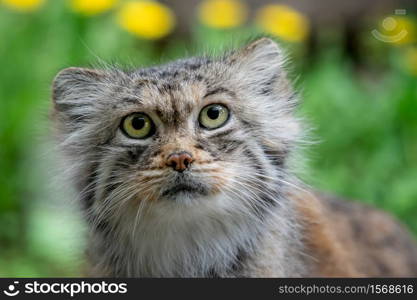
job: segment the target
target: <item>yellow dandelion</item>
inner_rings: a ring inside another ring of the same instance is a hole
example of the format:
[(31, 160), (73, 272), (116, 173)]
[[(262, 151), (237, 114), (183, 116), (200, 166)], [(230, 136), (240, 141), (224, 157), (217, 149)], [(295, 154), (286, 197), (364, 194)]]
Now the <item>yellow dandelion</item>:
[(415, 76), (417, 76), (417, 47), (411, 47), (407, 49), (406, 49), (404, 57), (404, 61), (403, 61), (405, 69), (411, 74)]
[(304, 15), (290, 7), (285, 5), (272, 4), (261, 7), (257, 12), (256, 17), (256, 22), (261, 29), (284, 40), (291, 42), (301, 42), (308, 36), (309, 30), (309, 21)]
[(166, 6), (155, 1), (144, 0), (142, 1), (129, 1), (123, 4), (118, 14), (118, 21), (121, 27), (133, 34), (146, 39), (158, 39), (170, 34), (175, 25), (175, 17), (172, 11)]
[(92, 15), (96, 15), (107, 11), (111, 9), (117, 4), (118, 0), (71, 0), (70, 5), (71, 9), (75, 12), (85, 15), (91, 16)]
[(19, 11), (25, 12), (29, 12), (34, 11), (41, 7), (44, 3), (44, 0), (2, 0), (2, 3), (9, 7), (10, 8)]
[(202, 23), (210, 27), (217, 28), (231, 28), (236, 27), (244, 23), (246, 20), (248, 12), (247, 6), (243, 2), (236, 0), (204, 0), (199, 7), (199, 17)]
[(406, 45), (411, 44), (417, 41), (417, 27), (411, 18), (404, 16), (393, 16), (385, 18), (381, 23), (379, 30), (374, 30), (373, 33), (376, 38), (384, 42), (391, 43), (395, 45)]

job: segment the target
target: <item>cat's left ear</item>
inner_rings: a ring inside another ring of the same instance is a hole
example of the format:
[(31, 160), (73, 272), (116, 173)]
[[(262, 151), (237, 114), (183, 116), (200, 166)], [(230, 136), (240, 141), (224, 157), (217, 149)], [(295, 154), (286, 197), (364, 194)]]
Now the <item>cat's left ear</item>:
[(105, 78), (105, 73), (100, 70), (70, 67), (63, 70), (58, 73), (55, 78), (52, 85), (52, 98), (55, 110), (65, 116), (71, 119), (77, 119), (79, 117), (81, 110), (88, 111), (85, 109), (94, 104), (94, 102), (98, 97), (105, 86), (103, 83)]
[(268, 93), (272, 91), (274, 85), (280, 82), (287, 83), (286, 77), (286, 73), (283, 67), (285, 60), (285, 56), (282, 50), (276, 42), (268, 38), (261, 38), (249, 44), (243, 48), (233, 53), (226, 58), (228, 63), (237, 71), (233, 74), (238, 77), (238, 82), (249, 85), (263, 93)]

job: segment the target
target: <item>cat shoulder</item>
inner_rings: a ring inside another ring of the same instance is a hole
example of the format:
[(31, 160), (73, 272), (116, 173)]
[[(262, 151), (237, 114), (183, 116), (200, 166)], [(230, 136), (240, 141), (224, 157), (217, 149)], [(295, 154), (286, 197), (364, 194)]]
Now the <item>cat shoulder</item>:
[(295, 201), (297, 213), (303, 226), (302, 237), (305, 243), (305, 253), (311, 257), (311, 269), (313, 276), (326, 277), (344, 277), (417, 276), (417, 259), (415, 255), (417, 248), (412, 236), (405, 228), (391, 216), (384, 212), (371, 206), (354, 201), (337, 198), (326, 194), (301, 192), (292, 196)]

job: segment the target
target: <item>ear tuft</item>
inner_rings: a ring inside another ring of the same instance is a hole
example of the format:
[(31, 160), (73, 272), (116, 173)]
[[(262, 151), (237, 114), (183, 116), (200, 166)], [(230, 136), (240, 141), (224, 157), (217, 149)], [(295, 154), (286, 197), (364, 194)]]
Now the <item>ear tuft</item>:
[(71, 107), (79, 105), (82, 106), (84, 101), (88, 101), (97, 89), (98, 83), (103, 80), (104, 74), (102, 71), (98, 70), (83, 68), (70, 67), (59, 72), (53, 80), (52, 89), (52, 98), (55, 110), (62, 112), (68, 111)]
[(268, 58), (266, 57), (274, 58), (272, 57), (279, 58), (281, 55), (281, 51), (276, 42), (275, 42), (269, 38), (264, 37), (257, 40), (249, 44), (241, 51), (243, 56), (255, 56), (260, 59), (263, 58)]
[(251, 43), (239, 50), (233, 53), (227, 58), (230, 65), (234, 71), (233, 76), (237, 82), (243, 86), (250, 86), (253, 92), (264, 95), (268, 95), (274, 92), (280, 84), (286, 81), (286, 74), (283, 68), (285, 59), (282, 51), (276, 42), (268, 38), (261, 38)]
[(283, 56), (282, 51), (279, 47), (278, 44), (269, 38), (261, 38), (247, 45), (241, 49), (233, 53), (230, 57), (231, 63), (252, 64), (275, 63), (281, 63), (283, 60)]

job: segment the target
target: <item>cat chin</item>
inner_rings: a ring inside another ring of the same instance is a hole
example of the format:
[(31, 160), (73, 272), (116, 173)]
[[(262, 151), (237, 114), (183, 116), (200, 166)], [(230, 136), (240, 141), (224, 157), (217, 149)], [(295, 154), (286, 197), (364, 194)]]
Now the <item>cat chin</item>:
[(233, 204), (226, 200), (223, 195), (219, 194), (205, 195), (198, 195), (186, 193), (179, 193), (169, 199), (161, 199), (160, 201), (156, 201), (151, 207), (151, 212), (148, 216), (151, 218), (168, 221), (168, 224), (172, 224), (171, 222), (179, 221), (180, 223), (184, 221), (191, 222), (193, 220), (197, 222), (203, 217), (207, 215), (219, 215), (230, 210)]
[(176, 198), (179, 196), (194, 196), (194, 197), (203, 195), (207, 195), (208, 193), (206, 186), (201, 184), (191, 183), (193, 184), (187, 183), (180, 183), (182, 184), (177, 184), (162, 191), (162, 198), (167, 198), (169, 199)]
[(199, 180), (190, 174), (187, 173), (183, 174), (177, 174), (171, 178), (171, 179), (160, 192), (161, 200), (172, 201), (180, 203), (190, 203), (198, 201), (199, 198), (210, 195), (210, 186), (206, 183)]
[(174, 194), (170, 194), (169, 196), (165, 196), (162, 200), (173, 203), (174, 205), (178, 204), (179, 205), (189, 206), (196, 205), (200, 204), (205, 201), (210, 201), (210, 199), (214, 197), (214, 195), (210, 196), (211, 195), (204, 194), (204, 195), (197, 191), (181, 190), (182, 191), (178, 191)]

